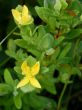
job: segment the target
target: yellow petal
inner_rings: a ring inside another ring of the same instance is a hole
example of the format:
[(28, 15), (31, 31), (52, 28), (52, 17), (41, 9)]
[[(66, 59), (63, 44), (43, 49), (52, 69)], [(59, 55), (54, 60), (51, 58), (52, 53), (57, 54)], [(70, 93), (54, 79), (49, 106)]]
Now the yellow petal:
[(27, 15), (28, 15), (28, 10), (27, 6), (24, 5), (22, 10), (22, 14)]
[(24, 75), (26, 75), (30, 73), (30, 67), (28, 66), (26, 61), (24, 61), (21, 66), (23, 76)]
[(26, 77), (23, 79), (18, 83), (17, 88), (22, 87), (29, 83), (29, 79)]
[(38, 83), (38, 79), (37, 81), (34, 77), (32, 78), (30, 78), (30, 82), (32, 86), (37, 88), (41, 88), (41, 86), (39, 82)]
[(21, 21), (21, 13), (18, 11), (14, 9), (12, 9), (12, 14), (15, 20), (20, 23)]
[(28, 9), (24, 4), (22, 11), (22, 22), (23, 26), (25, 23), (26, 25), (29, 20)]
[(37, 62), (36, 63), (31, 69), (31, 74), (34, 76), (39, 73), (40, 67), (40, 62), (39, 61)]

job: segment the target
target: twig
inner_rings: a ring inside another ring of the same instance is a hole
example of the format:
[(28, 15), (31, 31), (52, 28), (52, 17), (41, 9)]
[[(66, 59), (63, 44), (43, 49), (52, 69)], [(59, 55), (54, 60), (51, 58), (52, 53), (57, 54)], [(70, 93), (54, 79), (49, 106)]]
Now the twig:
[(60, 110), (61, 104), (62, 99), (65, 92), (66, 88), (68, 84), (67, 82), (66, 82), (61, 93), (58, 103), (57, 110)]
[(17, 29), (17, 25), (5, 38), (0, 42), (0, 45), (2, 45), (5, 40)]

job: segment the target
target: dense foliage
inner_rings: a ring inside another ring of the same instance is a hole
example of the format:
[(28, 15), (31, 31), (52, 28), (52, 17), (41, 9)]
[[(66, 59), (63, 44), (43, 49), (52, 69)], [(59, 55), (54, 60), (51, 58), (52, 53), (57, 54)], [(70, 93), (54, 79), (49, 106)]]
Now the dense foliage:
[(0, 46), (0, 110), (14, 110), (56, 110), (76, 110), (80, 109), (82, 101), (82, 89), (81, 85), (82, 79), (82, 23), (82, 6), (81, 1), (77, 0), (37, 0), (33, 1), (33, 0), (22, 1), (15, 0), (2, 2), (4, 0), (0, 0), (1, 9), (0, 28), (0, 41), (1, 39)]

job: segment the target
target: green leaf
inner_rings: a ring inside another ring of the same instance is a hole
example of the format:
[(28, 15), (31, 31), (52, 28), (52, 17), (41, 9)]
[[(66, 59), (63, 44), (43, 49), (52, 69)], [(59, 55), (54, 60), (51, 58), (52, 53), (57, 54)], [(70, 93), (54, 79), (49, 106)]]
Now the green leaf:
[(23, 93), (26, 93), (31, 92), (35, 90), (36, 89), (29, 84), (28, 84), (25, 86), (20, 88)]
[(33, 39), (33, 44), (36, 48), (37, 49), (40, 51), (45, 51), (47, 49), (51, 49), (49, 48), (53, 47), (54, 38), (53, 37), (49, 32), (48, 34), (44, 26), (40, 25), (42, 26), (39, 26), (35, 34), (35, 36), (33, 36), (33, 37), (32, 41)]
[(56, 46), (60, 44), (61, 44), (61, 42), (66, 38), (64, 36), (60, 36), (60, 37), (54, 40), (54, 46)]
[(67, 0), (56, 0), (56, 4), (55, 2), (54, 8), (56, 11), (60, 11), (62, 9), (66, 9), (68, 5), (66, 1)]
[(44, 0), (44, 7), (52, 9), (54, 8), (55, 0)]
[(22, 35), (23, 40), (28, 41), (28, 39), (30, 39), (32, 32), (31, 34), (31, 30), (29, 26), (22, 26), (20, 29), (21, 37)]
[[(58, 57), (60, 53), (60, 49), (61, 48), (57, 47), (54, 52), (50, 57), (50, 58), (46, 60), (50, 63), (48, 64), (52, 66), (53, 63), (56, 67), (57, 65), (56, 66), (57, 62), (57, 57)], [(55, 68), (54, 67), (54, 69), (55, 69)], [(49, 69), (49, 71), (50, 71), (50, 70)], [(52, 71), (52, 70), (51, 69), (51, 71)]]
[(8, 69), (5, 69), (4, 74), (4, 78), (6, 83), (12, 86), (14, 86), (14, 81), (11, 75), (11, 74)]
[(80, 36), (82, 33), (82, 29), (80, 28), (76, 29), (72, 29), (66, 36), (67, 39), (73, 39), (77, 37), (81, 37)]
[(59, 77), (58, 77), (61, 82), (66, 83), (68, 80), (69, 82), (69, 79), (72, 74), (72, 70), (71, 66), (67, 64), (62, 64), (64, 65), (59, 65), (61, 66), (57, 69), (60, 71)]
[(16, 39), (15, 41), (16, 45), (17, 45), (23, 48), (27, 49), (28, 45), (26, 41), (22, 39)]
[(20, 47), (25, 48), (29, 53), (30, 51), (33, 55), (37, 56), (40, 56), (41, 53), (37, 50), (35, 46), (31, 44), (29, 44), (24, 40), (20, 39), (16, 39), (18, 40), (15, 40), (16, 45), (18, 45)]
[(51, 48), (49, 49), (45, 52), (47, 54), (45, 55), (50, 55), (54, 54), (55, 50), (56, 49)]
[(74, 75), (78, 75), (80, 78), (82, 75), (80, 69), (77, 67), (73, 67), (72, 70), (72, 74)]
[(28, 57), (27, 54), (28, 53), (23, 52), (23, 49), (18, 49), (20, 50), (17, 50), (16, 54), (15, 57), (16, 55), (16, 60), (20, 60), (18, 61), (23, 60)]
[(61, 3), (61, 1), (60, 0), (56, 0), (56, 2), (54, 6), (54, 8), (56, 11), (60, 11), (62, 6)]
[(70, 5), (69, 8), (73, 10), (75, 10), (73, 11), (77, 14), (81, 12), (82, 12), (82, 6), (80, 2), (78, 1), (80, 0), (73, 0)]
[(34, 57), (33, 58), (30, 54), (27, 59), (27, 61), (28, 65), (32, 67), (36, 62), (37, 61)]
[(60, 0), (62, 5), (62, 9), (66, 9), (68, 5), (66, 1), (67, 0)]
[(69, 74), (67, 73), (62, 73), (61, 75), (60, 73), (59, 80), (63, 83), (67, 83), (65, 82), (69, 81)]
[(39, 96), (34, 94), (30, 94), (28, 101), (29, 100), (30, 103), (31, 101), (30, 106), (32, 107), (36, 110), (52, 110), (56, 109), (56, 105), (55, 101), (52, 100), (52, 99), (41, 96)]
[(15, 52), (16, 48), (16, 46), (13, 39), (11, 39), (8, 41), (8, 45), (7, 46), (10, 51)]
[[(15, 66), (14, 69), (16, 72), (21, 74), (21, 70), (20, 66)], [(18, 74), (17, 73), (17, 75), (18, 75)]]
[(57, 22), (56, 20), (56, 16), (58, 16), (58, 14), (52, 10), (48, 9), (50, 8), (40, 7), (36, 6), (35, 9), (39, 17), (50, 26), (51, 29), (54, 30), (56, 26)]
[(78, 47), (77, 51), (80, 53), (82, 53), (82, 41), (80, 41)]
[(33, 36), (32, 36), (28, 38), (27, 36), (28, 41), (22, 40), (24, 39), (19, 39), (15, 40), (15, 43), (19, 46), (26, 49), (27, 51), (32, 53), (34, 55), (38, 57), (41, 55), (41, 52), (46, 50), (47, 49), (51, 48), (53, 45), (54, 38), (53, 37), (50, 33), (46, 33), (45, 27), (44, 26), (40, 26), (36, 29), (38, 30), (35, 30)]
[(18, 93), (18, 95), (13, 97), (14, 101), (14, 103), (17, 109), (21, 109), (22, 106), (22, 102), (21, 97)]
[(9, 87), (9, 85), (4, 83), (0, 83), (0, 96), (3, 96), (12, 92), (12, 89), (10, 85)]
[(49, 68), (47, 67), (41, 67), (40, 70), (41, 74), (47, 74), (49, 72)]
[(14, 41), (15, 40), (10, 39), (8, 42), (7, 47), (9, 49), (6, 50), (6, 54), (11, 57), (15, 58), (16, 56), (15, 52), (16, 50), (16, 45)]
[(41, 82), (42, 87), (43, 87), (49, 92), (53, 94), (57, 94), (56, 93), (55, 80), (54, 78), (49, 75), (46, 75), (42, 77)]
[(44, 37), (43, 35), (43, 38), (39, 41), (39, 45), (45, 50), (50, 49), (52, 47), (53, 47), (54, 40), (52, 35), (47, 33)]
[(61, 64), (71, 64), (72, 62), (72, 57), (64, 57), (60, 59), (58, 59), (58, 63)]
[(53, 16), (53, 11), (48, 8), (40, 7), (36, 6), (35, 9), (38, 15), (43, 21), (48, 22), (50, 17)]
[(69, 42), (61, 52), (59, 58), (60, 59), (66, 56), (70, 49), (72, 44), (70, 43)]

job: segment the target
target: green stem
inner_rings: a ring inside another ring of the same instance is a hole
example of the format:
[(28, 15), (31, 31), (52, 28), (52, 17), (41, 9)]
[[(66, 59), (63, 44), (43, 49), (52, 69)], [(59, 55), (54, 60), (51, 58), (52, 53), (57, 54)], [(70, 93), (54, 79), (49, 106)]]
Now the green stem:
[(22, 34), (14, 32), (13, 35), (20, 36)]
[(66, 88), (68, 84), (69, 83), (65, 83), (65, 84), (62, 91), (59, 99), (58, 104), (57, 110), (60, 110), (61, 104), (62, 99), (65, 92)]
[(5, 38), (0, 42), (0, 45), (2, 45), (2, 44), (13, 32), (17, 29), (17, 25)]

